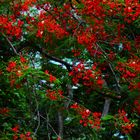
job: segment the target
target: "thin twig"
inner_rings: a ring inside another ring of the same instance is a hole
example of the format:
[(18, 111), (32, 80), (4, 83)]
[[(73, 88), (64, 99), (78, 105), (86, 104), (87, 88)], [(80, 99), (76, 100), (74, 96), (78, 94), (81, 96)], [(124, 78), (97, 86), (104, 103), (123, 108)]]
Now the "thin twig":
[(10, 46), (13, 50), (16, 55), (20, 55), (15, 48), (11, 42), (8, 38), (9, 37), (5, 37), (7, 36), (3, 34), (3, 35)]
[(98, 46), (96, 46), (96, 50), (95, 51), (94, 56), (95, 58), (98, 50)]
[[(33, 88), (32, 86), (34, 95), (36, 106), (35, 113), (37, 110), (37, 122), (38, 120), (37, 126), (35, 130), (34, 135), (36, 135), (40, 126), (41, 122), (40, 123), (40, 118), (39, 105), (37, 98), (36, 99), (37, 95), (35, 83), (33, 83)], [(33, 74), (32, 77), (33, 81), (35, 81), (34, 76), (33, 78)], [(35, 62), (31, 61), (33, 64), (34, 66), (34, 63)]]
[(40, 114), (40, 117), (47, 121), (48, 126), (51, 128), (58, 138), (59, 136), (55, 130), (45, 117)]
[(108, 61), (108, 64), (113, 75), (116, 83), (116, 89), (119, 95), (120, 93), (120, 87), (121, 87), (118, 80), (116, 75), (112, 67), (112, 65), (108, 57), (108, 56), (104, 50), (96, 43), (96, 44), (101, 50), (104, 54), (104, 56), (103, 54), (104, 58)]
[(40, 113), (38, 109), (37, 114), (38, 122), (37, 127), (34, 133), (34, 135), (36, 135), (40, 126)]
[(62, 140), (63, 136), (63, 118), (62, 111), (60, 110), (58, 110), (58, 126), (59, 136)]

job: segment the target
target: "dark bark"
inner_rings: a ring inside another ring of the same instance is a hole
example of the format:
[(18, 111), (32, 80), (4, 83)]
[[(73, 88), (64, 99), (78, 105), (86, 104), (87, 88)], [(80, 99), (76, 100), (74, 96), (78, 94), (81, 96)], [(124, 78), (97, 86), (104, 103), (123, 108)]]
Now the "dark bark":
[(62, 111), (59, 110), (58, 113), (58, 132), (59, 136), (61, 139), (62, 140), (63, 138), (63, 116)]

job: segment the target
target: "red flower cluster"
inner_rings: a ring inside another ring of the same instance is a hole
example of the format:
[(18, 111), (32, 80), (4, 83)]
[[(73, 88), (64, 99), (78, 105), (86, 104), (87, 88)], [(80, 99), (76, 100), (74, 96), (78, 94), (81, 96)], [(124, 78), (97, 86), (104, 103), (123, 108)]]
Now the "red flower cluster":
[(95, 71), (95, 67), (94, 67), (90, 69), (86, 69), (83, 63), (79, 63), (77, 66), (73, 67), (73, 69), (69, 74), (71, 77), (72, 75), (72, 80), (75, 85), (79, 83), (80, 83), (89, 88), (93, 89), (95, 87), (102, 88), (104, 81), (101, 77), (100, 71), (99, 73), (96, 69)]
[(0, 75), (4, 74), (3, 73), (1, 69), (0, 71)]
[(48, 89), (47, 91), (46, 89), (47, 94), (45, 95), (51, 100), (52, 100), (56, 101), (63, 98), (62, 94), (63, 94), (62, 90), (58, 90), (58, 91)]
[(92, 114), (94, 119), (94, 124), (93, 122), (92, 128), (99, 129), (100, 129), (101, 121), (101, 113), (99, 112), (95, 112)]
[(8, 73), (9, 72), (13, 71), (16, 67), (16, 62), (12, 61), (10, 62), (9, 63), (7, 69)]
[(88, 126), (88, 122), (89, 122), (88, 118), (90, 117), (91, 112), (87, 109), (85, 110), (81, 110), (80, 114), (82, 119), (80, 120), (80, 124), (82, 124), (84, 126)]
[(22, 140), (33, 140), (31, 136), (31, 132), (27, 132), (26, 134), (21, 133), (23, 134), (18, 134), (20, 133), (20, 129), (19, 125), (16, 125), (16, 126), (12, 128), (12, 130), (14, 133), (13, 140), (18, 140), (20, 138)]
[(80, 106), (76, 103), (75, 103), (71, 105), (71, 108), (76, 109), (80, 108), (78, 107)]
[[(9, 76), (11, 88), (15, 83), (16, 79), (23, 75), (23, 71), (27, 69), (28, 67), (27, 62), (26, 64), (27, 60), (22, 56), (20, 56), (20, 61), (19, 62), (17, 61), (18, 62), (14, 61), (10, 61), (8, 64), (7, 68), (5, 69), (9, 72)], [(17, 85), (17, 88), (21, 86)]]
[(20, 38), (22, 34), (22, 29), (21, 28), (23, 24), (23, 21), (19, 20), (17, 22), (15, 18), (11, 16), (11, 18), (7, 18), (7, 17), (1, 15), (0, 18), (0, 31), (8, 36), (14, 37), (14, 36), (18, 38)]
[(24, 0), (24, 2), (19, 2), (13, 3), (14, 7), (13, 6), (14, 12), (14, 14), (18, 16), (22, 13), (19, 12), (23, 11), (27, 11), (30, 9), (28, 8), (34, 6), (34, 5), (36, 2), (36, 0)]
[(126, 18), (124, 20), (129, 23), (137, 19), (140, 15), (140, 7), (139, 0), (125, 0), (125, 4), (123, 16)]
[[(82, 119), (80, 121), (81, 124), (83, 124), (83, 126), (91, 126), (89, 127), (93, 128), (97, 130), (100, 129), (101, 121), (100, 117), (101, 119), (101, 113), (97, 112), (91, 113), (88, 109), (86, 110), (85, 111), (81, 113), (82, 117)], [(92, 115), (92, 117), (89, 116)]]
[[(140, 116), (140, 96), (136, 98), (134, 102), (134, 107), (135, 105), (134, 109)], [(139, 82), (139, 84), (140, 84), (140, 83)], [(139, 88), (140, 88), (140, 87), (139, 86)]]
[(80, 124), (81, 124), (86, 127), (87, 126), (91, 126), (89, 127), (94, 128), (98, 130), (99, 129), (100, 129), (101, 118), (100, 120), (101, 117), (101, 113), (97, 112), (92, 113), (91, 111), (87, 109), (82, 107), (76, 103), (75, 102), (72, 106), (71, 104), (71, 108), (73, 108), (81, 117), (80, 122), (79, 120)]
[(9, 109), (4, 107), (5, 108), (0, 108), (0, 114), (5, 115), (7, 116), (10, 110)]
[(47, 94), (46, 95), (49, 99), (53, 100), (57, 100), (57, 95), (56, 91), (50, 90), (46, 90)]
[(127, 61), (129, 62), (121, 63), (123, 62), (118, 62), (118, 67), (117, 65), (116, 69), (119, 70), (122, 76), (122, 78), (129, 79), (131, 84), (131, 80), (132, 82), (134, 78), (138, 78), (138, 76), (140, 72), (140, 63), (138, 59), (131, 59), (129, 60)]
[(20, 139), (23, 140), (33, 140), (31, 136), (30, 138), (31, 132), (27, 132), (26, 134), (20, 134)]
[(75, 57), (80, 56), (81, 52), (81, 50), (80, 49), (76, 50), (77, 49), (72, 49), (72, 52)]
[(48, 34), (55, 34), (57, 38), (57, 39), (61, 39), (65, 36), (69, 34), (56, 22), (56, 21), (53, 17), (49, 15), (47, 17), (44, 13), (46, 12), (41, 11), (44, 12), (40, 14), (39, 19), (40, 23), (39, 21), (37, 25), (38, 30), (36, 36), (40, 38), (42, 38), (44, 34), (45, 36), (46, 32)]
[[(111, 16), (115, 16), (117, 17), (121, 12), (121, 14), (124, 18), (124, 21), (130, 23), (138, 18), (140, 14), (140, 5), (138, 0), (125, 0), (124, 4), (123, 2), (114, 2), (110, 0), (106, 1), (107, 0), (102, 0), (99, 2), (103, 3), (102, 8), (105, 9), (105, 12), (103, 12)], [(107, 7), (108, 9), (105, 8)], [(107, 6), (104, 6), (105, 5)]]
[(56, 81), (56, 77), (50, 74), (48, 70), (46, 70), (45, 73), (46, 74), (50, 77), (49, 78), (50, 83), (52, 83)]
[(99, 1), (93, 0), (82, 0), (82, 2), (84, 5), (84, 7), (82, 13), (87, 15), (91, 15), (89, 16), (93, 15), (94, 18), (94, 15), (98, 17), (98, 18), (102, 18), (106, 15), (104, 15), (104, 10), (102, 6), (101, 5), (102, 0), (97, 0)]
[(119, 110), (119, 114), (117, 115), (116, 116), (116, 124), (114, 124), (120, 128), (122, 132), (126, 134), (131, 133), (132, 129), (135, 125), (135, 124), (130, 121), (127, 116), (127, 113), (123, 110)]
[[(92, 45), (96, 40), (96, 36), (92, 33), (93, 32), (89, 30), (91, 29), (86, 29), (86, 31), (85, 32), (81, 33), (77, 36), (77, 40), (79, 44), (85, 45), (88, 46)], [(86, 32), (86, 35), (85, 33)]]
[(22, 63), (26, 63), (28, 61), (22, 56), (20, 56), (20, 62)]
[(19, 126), (17, 124), (16, 126), (12, 128), (12, 131), (15, 133), (19, 132)]

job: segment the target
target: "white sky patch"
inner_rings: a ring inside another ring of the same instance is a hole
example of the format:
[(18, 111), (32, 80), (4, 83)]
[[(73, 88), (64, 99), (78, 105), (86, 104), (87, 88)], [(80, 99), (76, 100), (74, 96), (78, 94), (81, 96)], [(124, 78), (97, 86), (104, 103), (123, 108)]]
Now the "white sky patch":
[(66, 66), (61, 63), (51, 60), (49, 62), (56, 65), (60, 66), (64, 69), (66, 69)]

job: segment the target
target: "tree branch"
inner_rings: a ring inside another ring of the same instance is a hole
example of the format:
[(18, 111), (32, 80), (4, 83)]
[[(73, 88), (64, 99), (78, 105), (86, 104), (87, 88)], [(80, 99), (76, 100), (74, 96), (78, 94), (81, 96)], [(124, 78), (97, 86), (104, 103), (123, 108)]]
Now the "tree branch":
[(44, 54), (44, 56), (52, 60), (60, 63), (66, 66), (67, 69), (70, 73), (72, 65), (60, 59), (50, 55), (45, 52), (41, 49), (38, 50), (43, 54)]
[(67, 92), (68, 96), (66, 96), (70, 99), (69, 100), (65, 102), (65, 107), (67, 110), (69, 106), (72, 98), (73, 98), (73, 92), (72, 87), (69, 83), (67, 86)]
[[(108, 56), (104, 50), (96, 43), (97, 47), (101, 49), (100, 50), (103, 52), (103, 56), (108, 62), (109, 67), (114, 77), (114, 78), (116, 85), (115, 91), (120, 95), (120, 87), (119, 82), (115, 73), (112, 67), (110, 60), (109, 61)], [(103, 117), (108, 114), (111, 102), (111, 98), (105, 98), (104, 109), (103, 107), (102, 117)]]
[(47, 121), (47, 124), (52, 130), (57, 137), (59, 137), (59, 136), (53, 127), (48, 121), (48, 119), (47, 119), (43, 116), (40, 114), (40, 117)]
[(16, 55), (20, 55), (19, 54), (11, 42), (8, 38), (8, 37), (5, 36), (7, 35), (2, 34), (6, 40), (7, 42), (10, 46)]
[(58, 110), (58, 126), (59, 136), (62, 140), (63, 136), (63, 116), (61, 110)]
[(106, 116), (108, 114), (111, 102), (111, 99), (109, 98), (105, 98), (104, 109), (103, 107), (102, 117)]
[(96, 46), (97, 44), (98, 48), (101, 48), (99, 49), (103, 52), (104, 56), (103, 54), (104, 57), (107, 61), (110, 69), (114, 77), (114, 78), (116, 85), (116, 90), (119, 95), (120, 93), (120, 87), (121, 87), (118, 80), (116, 75), (112, 67), (112, 65), (109, 59), (108, 58), (108, 57), (105, 51), (96, 43)]

